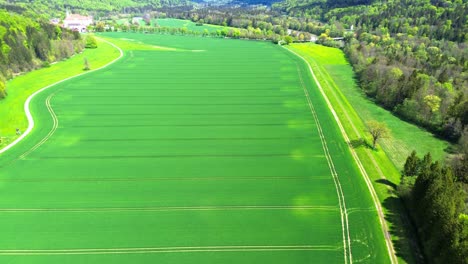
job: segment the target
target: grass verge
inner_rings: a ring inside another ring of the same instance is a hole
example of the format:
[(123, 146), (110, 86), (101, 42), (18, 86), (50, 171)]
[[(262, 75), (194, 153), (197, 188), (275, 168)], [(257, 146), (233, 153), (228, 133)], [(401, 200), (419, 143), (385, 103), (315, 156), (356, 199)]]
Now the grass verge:
[(109, 44), (98, 39), (98, 49), (87, 49), (83, 52), (72, 57), (64, 61), (51, 65), (51, 67), (39, 69), (13, 79), (8, 82), (7, 85), (9, 95), (4, 99), (0, 101), (0, 114), (1, 118), (0, 135), (3, 139), (0, 144), (0, 148), (8, 144), (17, 138), (16, 131), (17, 127), (21, 131), (25, 131), (28, 126), (28, 122), (23, 108), (26, 101), (29, 96), (38, 90), (59, 81), (84, 72), (84, 59), (87, 59), (91, 70), (105, 65), (119, 56), (120, 54), (118, 50)]
[[(404, 209), (402, 204), (394, 192), (400, 180), (399, 166), (406, 156), (400, 157), (405, 150), (411, 146), (414, 147), (414, 136), (427, 137), (422, 131), (411, 131), (410, 127), (402, 121), (397, 122), (382, 114), (372, 115), (381, 112), (375, 109), (369, 109), (364, 113), (358, 109), (372, 108), (379, 108), (375, 104), (369, 105), (369, 103), (362, 105), (357, 109), (354, 108), (355, 104), (348, 101), (349, 95), (343, 93), (342, 86), (347, 86), (345, 91), (350, 92), (350, 87), (356, 88), (356, 84), (353, 78), (352, 68), (347, 62), (341, 50), (310, 44), (295, 44), (287, 47), (308, 61), (324, 91), (331, 103), (349, 138), (351, 146), (358, 156), (371, 180), (377, 195), (382, 205), (390, 234), (399, 262), (404, 263), (415, 263), (417, 258), (417, 241), (408, 217), (401, 213)], [(366, 119), (374, 119), (386, 123), (391, 129), (394, 137), (381, 142), (382, 147), (379, 146), (377, 150), (372, 150), (369, 146), (370, 139), (364, 123)], [(391, 151), (392, 144), (397, 144), (397, 151), (392, 155), (387, 155), (386, 151)], [(442, 147), (449, 144), (439, 140), (433, 144), (437, 147)], [(421, 138), (430, 142), (418, 147), (423, 149), (436, 139)], [(399, 136), (397, 143), (393, 143), (395, 135)], [(405, 139), (400, 138), (402, 134), (406, 135)], [(413, 126), (413, 130), (420, 129)], [(337, 68), (338, 72), (332, 72)], [(335, 68), (331, 67), (339, 65)], [(443, 151), (443, 147), (439, 154)]]

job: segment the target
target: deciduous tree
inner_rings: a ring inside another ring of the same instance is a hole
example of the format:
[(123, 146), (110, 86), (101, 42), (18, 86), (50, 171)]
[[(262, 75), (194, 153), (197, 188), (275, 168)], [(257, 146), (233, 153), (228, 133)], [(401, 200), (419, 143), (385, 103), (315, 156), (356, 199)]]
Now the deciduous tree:
[(375, 150), (377, 141), (382, 138), (386, 138), (390, 136), (390, 134), (389, 130), (385, 124), (383, 123), (378, 122), (374, 120), (372, 120), (365, 123), (367, 124), (368, 132), (371, 134), (372, 138), (372, 146)]

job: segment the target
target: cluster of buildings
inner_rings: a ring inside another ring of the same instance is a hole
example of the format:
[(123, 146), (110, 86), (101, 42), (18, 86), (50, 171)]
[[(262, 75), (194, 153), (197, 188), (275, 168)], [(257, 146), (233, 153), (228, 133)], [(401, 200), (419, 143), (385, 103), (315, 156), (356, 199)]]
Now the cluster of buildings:
[(51, 23), (62, 26), (62, 27), (67, 28), (74, 31), (85, 32), (87, 31), (88, 26), (89, 26), (94, 23), (93, 22), (93, 18), (90, 16), (85, 16), (77, 14), (72, 14), (68, 12), (67, 11), (66, 17), (63, 21), (63, 23), (60, 23), (60, 19), (55, 18), (51, 20)]

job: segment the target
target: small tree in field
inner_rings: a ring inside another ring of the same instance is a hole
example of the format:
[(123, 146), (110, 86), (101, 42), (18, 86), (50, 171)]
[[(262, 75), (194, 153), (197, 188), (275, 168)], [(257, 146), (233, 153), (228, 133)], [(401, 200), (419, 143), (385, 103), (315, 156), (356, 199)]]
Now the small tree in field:
[(375, 150), (377, 141), (382, 138), (388, 138), (390, 134), (389, 130), (388, 129), (384, 123), (376, 122), (378, 121), (371, 120), (366, 123), (368, 130), (372, 137), (372, 146)]
[(84, 58), (84, 66), (83, 70), (87, 71), (90, 70), (90, 66), (87, 58)]
[(0, 99), (5, 98), (7, 96), (6, 87), (6, 86), (2, 79), (0, 79)]

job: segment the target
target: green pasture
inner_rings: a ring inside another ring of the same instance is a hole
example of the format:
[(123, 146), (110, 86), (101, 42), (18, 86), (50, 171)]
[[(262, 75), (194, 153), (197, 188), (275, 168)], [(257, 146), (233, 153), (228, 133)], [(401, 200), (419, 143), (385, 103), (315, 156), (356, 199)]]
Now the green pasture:
[[(32, 105), (36, 126), (30, 136), (0, 157), (0, 263), (329, 263), (376, 263), (390, 263), (379, 220), (370, 195), (331, 114), (313, 81), (306, 65), (298, 58), (279, 46), (266, 42), (127, 33), (106, 33), (101, 36), (124, 46), (125, 56), (110, 67), (61, 83), (34, 98)], [(169, 47), (174, 49), (152, 49), (147, 47)]]

